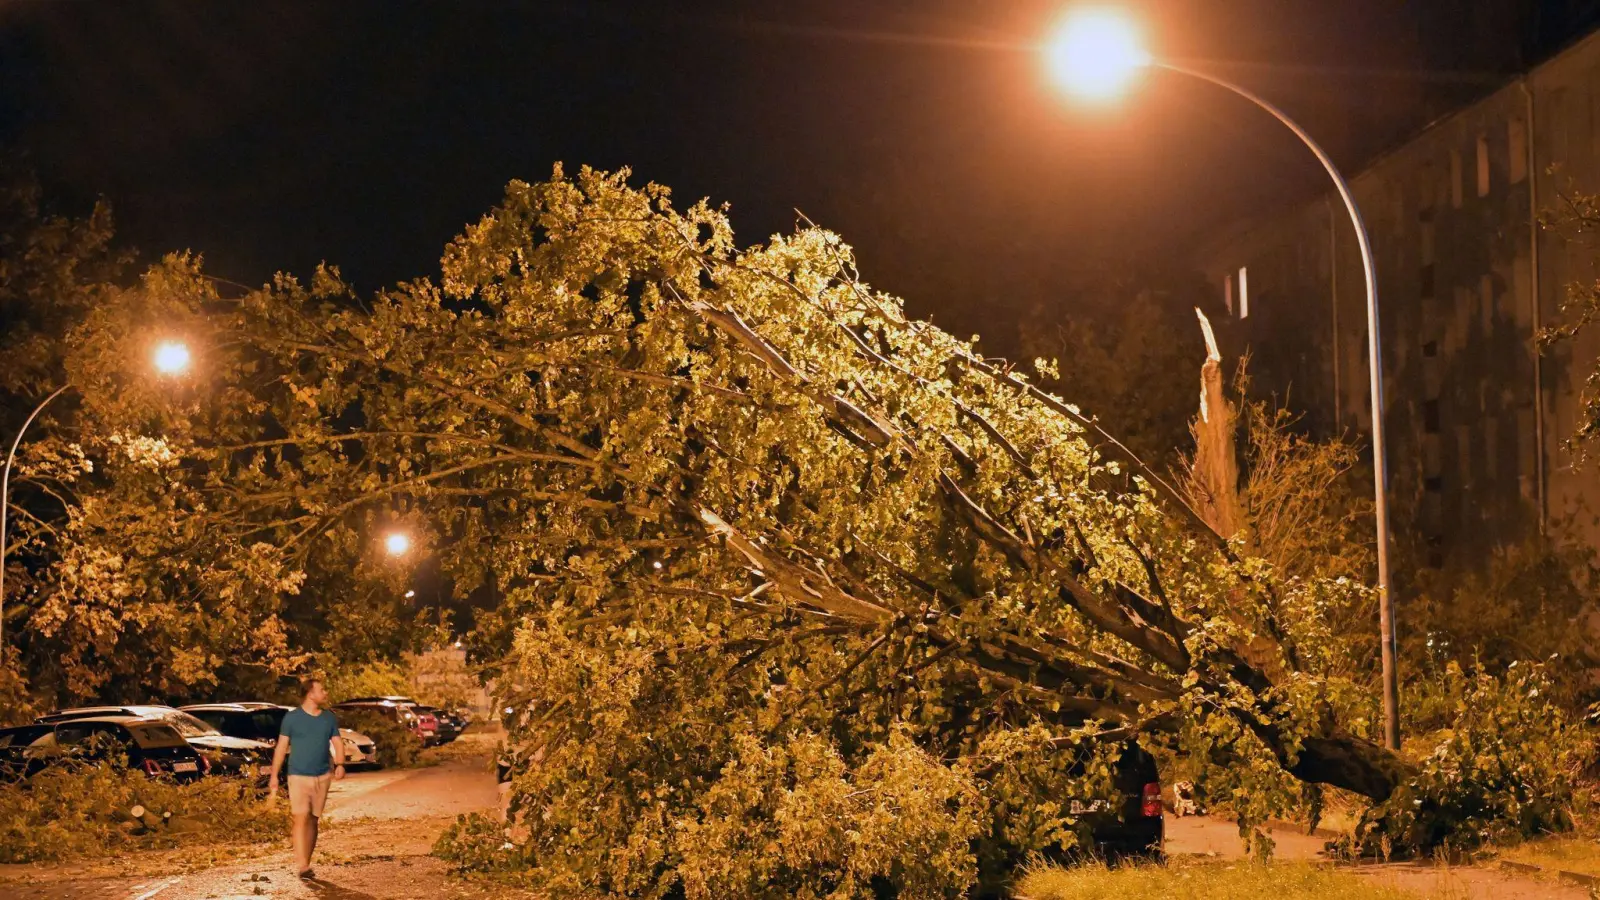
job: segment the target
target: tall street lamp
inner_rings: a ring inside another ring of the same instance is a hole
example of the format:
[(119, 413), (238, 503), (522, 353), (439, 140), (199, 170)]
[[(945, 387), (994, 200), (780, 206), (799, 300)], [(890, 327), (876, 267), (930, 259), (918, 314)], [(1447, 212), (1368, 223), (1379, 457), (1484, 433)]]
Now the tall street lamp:
[[(8, 513), (9, 509), (9, 481), (16, 453), (23, 437), (33, 422), (46, 407), (61, 395), (75, 387), (67, 382), (46, 397), (33, 409), (15, 436), (7, 455), (3, 470), (0, 474), (0, 660), (3, 660), (4, 636), (4, 611)], [(168, 340), (161, 343), (154, 350), (151, 362), (158, 373), (169, 376), (180, 374), (188, 369), (190, 362), (190, 353), (186, 345), (181, 342)]]
[(1249, 101), (1285, 125), (1311, 150), (1333, 181), (1347, 211), (1355, 231), (1364, 270), (1368, 327), (1368, 349), (1372, 418), (1372, 440), (1378, 569), (1383, 699), (1384, 739), (1389, 749), (1399, 749), (1398, 685), (1393, 603), (1395, 595), (1389, 563), (1389, 530), (1381, 342), (1376, 272), (1370, 237), (1348, 184), (1322, 147), (1284, 112), (1247, 89), (1216, 76), (1178, 64), (1154, 59), (1146, 49), (1137, 28), (1129, 18), (1109, 10), (1086, 10), (1065, 19), (1046, 48), (1048, 66), (1057, 83), (1082, 98), (1104, 102), (1120, 96), (1148, 68), (1158, 68), (1204, 80)]

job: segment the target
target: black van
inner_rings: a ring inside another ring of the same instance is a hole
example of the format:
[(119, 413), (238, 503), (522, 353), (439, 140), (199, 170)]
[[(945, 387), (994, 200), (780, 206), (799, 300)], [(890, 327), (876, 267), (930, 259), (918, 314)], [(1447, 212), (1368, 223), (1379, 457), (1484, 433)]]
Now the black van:
[(1160, 777), (1154, 757), (1134, 742), (1125, 745), (1115, 770), (1116, 809), (1068, 809), (1083, 815), (1083, 820), (1089, 827), (1095, 855), (1106, 860), (1161, 856), (1164, 842), (1164, 821)]

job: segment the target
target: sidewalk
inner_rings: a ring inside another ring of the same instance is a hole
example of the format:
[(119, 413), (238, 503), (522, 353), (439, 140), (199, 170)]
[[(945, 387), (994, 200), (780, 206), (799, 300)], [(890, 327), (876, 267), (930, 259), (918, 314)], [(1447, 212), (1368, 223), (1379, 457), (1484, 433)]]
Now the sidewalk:
[[(1505, 871), (1496, 866), (1440, 866), (1424, 863), (1391, 863), (1349, 866), (1351, 872), (1431, 898), (1447, 898), (1451, 900), (1591, 900), (1592, 894), (1585, 888), (1551, 878)], [(1205, 855), (1221, 859), (1245, 859), (1245, 852), (1236, 825), (1229, 821), (1202, 816), (1166, 817), (1168, 855)], [(1325, 861), (1322, 851), (1328, 839), (1285, 828), (1272, 828), (1271, 834), (1276, 843), (1274, 859), (1281, 861)]]

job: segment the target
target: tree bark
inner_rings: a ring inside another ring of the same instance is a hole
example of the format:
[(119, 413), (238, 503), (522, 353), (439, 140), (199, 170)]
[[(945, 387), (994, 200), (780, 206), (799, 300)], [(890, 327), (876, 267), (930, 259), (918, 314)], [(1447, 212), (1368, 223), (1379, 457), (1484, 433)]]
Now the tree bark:
[(1328, 785), (1348, 790), (1377, 802), (1383, 802), (1405, 781), (1413, 774), (1413, 769), (1397, 755), (1375, 743), (1352, 736), (1337, 733), (1331, 736), (1306, 739), (1296, 761), (1285, 768), (1295, 777), (1307, 782)]

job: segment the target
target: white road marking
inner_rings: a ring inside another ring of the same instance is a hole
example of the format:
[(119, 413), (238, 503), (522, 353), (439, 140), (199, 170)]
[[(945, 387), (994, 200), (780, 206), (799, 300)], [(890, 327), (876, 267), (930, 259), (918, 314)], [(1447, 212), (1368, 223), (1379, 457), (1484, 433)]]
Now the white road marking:
[[(182, 876), (175, 876), (142, 894), (136, 896), (130, 897), (130, 900), (149, 900), (168, 888), (176, 884), (182, 880)], [(132, 890), (137, 890), (145, 885), (137, 885)]]

